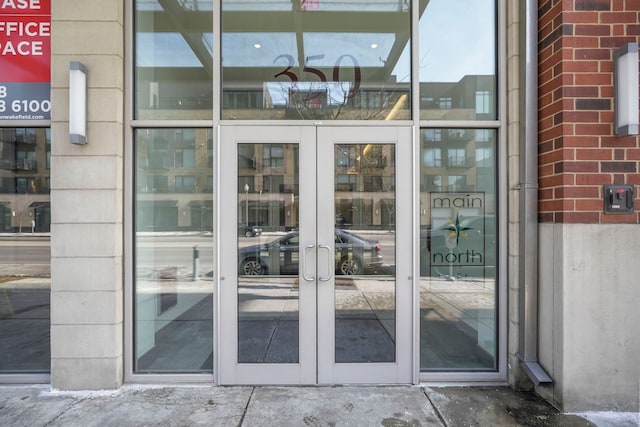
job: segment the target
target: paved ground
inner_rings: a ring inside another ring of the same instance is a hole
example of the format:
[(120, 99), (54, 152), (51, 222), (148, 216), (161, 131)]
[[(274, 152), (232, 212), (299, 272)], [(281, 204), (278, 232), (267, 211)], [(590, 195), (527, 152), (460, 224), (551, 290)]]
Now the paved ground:
[(637, 427), (640, 423), (640, 414), (561, 414), (532, 393), (516, 393), (505, 387), (454, 387), (432, 388), (403, 386), (337, 387), (226, 387), (204, 386), (126, 386), (116, 391), (82, 392), (66, 392), (52, 391), (46, 386), (0, 387), (0, 426), (11, 426), (101, 426), (245, 426), (378, 426), (389, 427), (412, 426), (564, 426)]

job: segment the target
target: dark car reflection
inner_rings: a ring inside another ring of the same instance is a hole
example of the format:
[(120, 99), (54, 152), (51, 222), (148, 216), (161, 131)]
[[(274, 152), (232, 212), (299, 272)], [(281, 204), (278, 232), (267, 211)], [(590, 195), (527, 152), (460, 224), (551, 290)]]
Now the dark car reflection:
[[(239, 248), (238, 253), (239, 261), (239, 275), (298, 275), (299, 267), (299, 232), (291, 232), (286, 235), (268, 243)], [(335, 229), (335, 274), (347, 275), (375, 274), (384, 261), (379, 240), (373, 240), (339, 229)]]
[(238, 231), (239, 235), (247, 237), (254, 237), (262, 234), (262, 229), (256, 226), (251, 226), (244, 224), (238, 224)]

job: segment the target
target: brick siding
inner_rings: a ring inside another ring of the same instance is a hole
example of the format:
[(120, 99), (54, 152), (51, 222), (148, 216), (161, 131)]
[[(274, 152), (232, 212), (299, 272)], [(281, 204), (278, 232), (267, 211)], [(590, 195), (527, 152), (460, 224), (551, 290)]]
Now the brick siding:
[(636, 210), (640, 210), (640, 140), (637, 136), (620, 137), (614, 136), (613, 57), (616, 50), (627, 42), (640, 42), (640, 0), (541, 0), (539, 7), (539, 222), (564, 223), (640, 223), (640, 212), (629, 215), (604, 215), (603, 186), (607, 184), (630, 184), (634, 186)]

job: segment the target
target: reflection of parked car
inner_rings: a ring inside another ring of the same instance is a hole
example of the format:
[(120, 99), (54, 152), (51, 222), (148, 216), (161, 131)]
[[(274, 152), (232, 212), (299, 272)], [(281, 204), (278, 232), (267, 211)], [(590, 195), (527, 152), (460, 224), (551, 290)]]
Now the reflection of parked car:
[(262, 234), (262, 229), (255, 226), (250, 226), (243, 224), (239, 224), (238, 227), (238, 235), (248, 237), (254, 237), (258, 235)]
[[(297, 275), (299, 264), (299, 232), (293, 232), (268, 243), (241, 248), (238, 251), (240, 275)], [(364, 274), (368, 270), (374, 270), (382, 266), (383, 258), (379, 241), (366, 238), (340, 229), (335, 229), (335, 269), (337, 274), (348, 275)]]

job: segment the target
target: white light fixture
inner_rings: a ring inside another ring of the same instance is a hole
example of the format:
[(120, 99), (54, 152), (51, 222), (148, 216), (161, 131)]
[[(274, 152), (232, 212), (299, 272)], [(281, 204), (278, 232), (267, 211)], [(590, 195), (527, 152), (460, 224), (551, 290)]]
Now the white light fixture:
[(85, 65), (76, 61), (70, 62), (69, 81), (69, 128), (70, 142), (74, 144), (87, 144), (87, 69)]
[(615, 134), (619, 136), (639, 135), (639, 66), (638, 43), (628, 43), (615, 52), (614, 58), (615, 124)]

